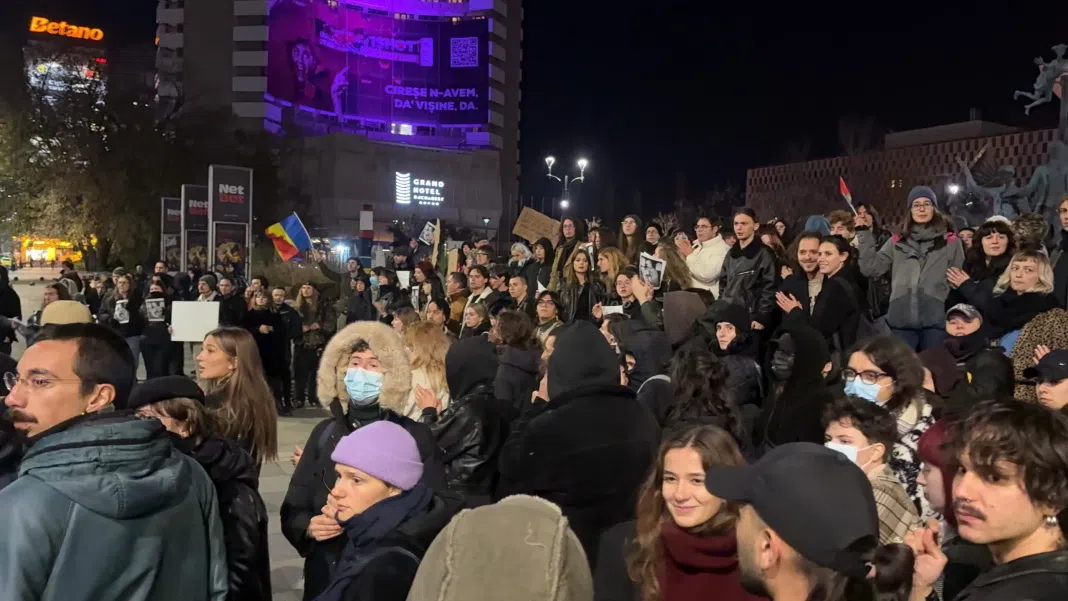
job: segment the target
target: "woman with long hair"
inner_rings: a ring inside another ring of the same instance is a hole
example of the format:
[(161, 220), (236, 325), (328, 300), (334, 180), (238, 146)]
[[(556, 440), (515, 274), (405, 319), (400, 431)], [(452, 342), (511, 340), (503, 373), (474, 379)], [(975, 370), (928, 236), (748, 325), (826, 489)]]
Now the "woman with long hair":
[(561, 221), (561, 242), (555, 253), (554, 261), (552, 270), (553, 276), (548, 286), (551, 289), (559, 291), (562, 287), (562, 282), (566, 269), (566, 264), (572, 255), (576, 247), (585, 244), (587, 237), (587, 225), (584, 219), (572, 217), (564, 217)]
[(403, 336), (407, 350), (411, 359), (412, 375), (412, 386), (407, 403), (402, 414), (416, 421), (420, 420), (422, 412), (416, 401), (416, 389), (420, 387), (430, 390), (441, 404), (441, 410), (447, 408), (450, 401), (450, 395), (446, 378), (445, 365), (445, 358), (452, 341), (439, 326), (428, 321), (420, 321), (405, 329)]
[(390, 325), (401, 335), (407, 327), (421, 321), (420, 315), (414, 308), (407, 304), (391, 311), (392, 316)]
[(947, 272), (947, 278), (952, 288), (945, 304), (947, 310), (959, 303), (966, 303), (980, 308), (990, 301), (998, 279), (1005, 271), (1015, 251), (1015, 237), (1010, 223), (1003, 218), (996, 217), (988, 220), (975, 232), (974, 238), (975, 242), (965, 254), (963, 268), (950, 268)]
[(615, 294), (615, 286), (616, 278), (623, 268), (634, 263), (629, 262), (625, 254), (619, 249), (612, 247), (597, 250), (597, 266), (602, 282), (605, 286), (606, 290), (610, 291), (609, 296), (614, 298)]
[(766, 224), (759, 227), (758, 232), (761, 242), (771, 250), (776, 260), (776, 274), (781, 273), (783, 267), (791, 264), (786, 248), (779, 232), (776, 226), (771, 224)]
[(277, 413), (272, 392), (266, 381), (256, 341), (244, 328), (222, 327), (207, 334), (196, 360), (198, 377), (208, 396), (207, 404), (215, 408), (219, 434), (237, 441), (256, 461), (258, 473), (263, 461), (276, 461), (278, 448), (277, 427)]
[(336, 330), (336, 319), (330, 303), (322, 301), (318, 289), (310, 282), (306, 282), (299, 290), (294, 307), (300, 318), (301, 324), (301, 332), (294, 342), (293, 361), (296, 389), (294, 396), (294, 403), (297, 408), (316, 403), (316, 376), (320, 357), (327, 342)]
[(292, 414), (292, 407), (282, 393), (282, 374), (288, 367), (285, 359), (288, 340), (286, 333), (286, 325), (281, 314), (272, 310), (273, 301), (269, 290), (261, 287), (254, 292), (251, 299), (251, 309), (245, 314), (244, 326), (255, 339), (262, 364), (262, 370), (275, 398), (277, 411), (281, 415), (288, 416)]
[(1053, 271), (1048, 259), (1041, 251), (1023, 251), (1015, 254), (993, 288), (993, 298), (979, 308), (985, 317), (984, 325), (988, 327), (991, 337), (999, 339), (999, 344), (1010, 356), (1023, 327), (1038, 315), (1056, 307), (1056, 302), (1052, 294), (1054, 290)]
[(925, 520), (935, 515), (924, 496), (923, 488), (917, 480), (921, 467), (921, 461), (917, 453), (917, 446), (920, 438), (934, 422), (933, 407), (923, 386), (925, 377), (924, 369), (917, 355), (905, 341), (895, 336), (887, 335), (870, 338), (858, 343), (849, 357), (847, 366), (842, 371), (842, 379), (845, 383), (844, 392), (848, 395), (857, 396), (886, 408), (897, 420), (899, 440), (893, 449), (889, 464), (920, 511), (920, 517)]
[(621, 223), (619, 242), (619, 248), (626, 258), (627, 263), (633, 265), (637, 265), (642, 246), (642, 243), (646, 233), (643, 229), (642, 219), (633, 213), (625, 216)]
[(936, 346), (945, 338), (945, 302), (950, 289), (946, 274), (950, 268), (961, 267), (964, 260), (963, 248), (956, 236), (949, 231), (947, 223), (938, 210), (938, 198), (933, 190), (925, 186), (917, 186), (910, 191), (907, 200), (909, 212), (903, 235), (894, 237), (878, 249), (871, 230), (857, 229), (860, 271), (865, 277), (876, 278), (887, 274), (891, 275), (891, 292), (886, 321), (892, 332), (907, 342), (912, 349), (919, 351)]
[(813, 327), (825, 336), (836, 365), (841, 365), (841, 355), (852, 347), (858, 336), (858, 328), (862, 310), (860, 305), (861, 293), (858, 285), (852, 278), (853, 272), (850, 268), (853, 263), (850, 244), (840, 235), (823, 236), (818, 247), (817, 268), (823, 283), (810, 312), (804, 310), (802, 303), (794, 296), (781, 291), (776, 293), (777, 304), (785, 314), (784, 320), (797, 320)]
[(686, 262), (673, 240), (662, 239), (657, 245), (654, 256), (666, 262), (662, 282), (657, 292), (660, 297), (667, 292), (683, 290), (693, 287), (692, 275)]
[(594, 579), (594, 600), (601, 601), (692, 601), (712, 598), (725, 601), (764, 599), (744, 591), (741, 584), (734, 530), (740, 507), (709, 494), (704, 485), (705, 472), (712, 467), (740, 467), (746, 463), (732, 436), (721, 428), (705, 425), (684, 430), (668, 436), (661, 444), (654, 467), (640, 490), (635, 521), (625, 522), (605, 532), (601, 539)]
[(171, 301), (161, 283), (154, 282), (149, 286), (148, 297), (151, 301), (142, 304), (140, 312), (145, 325), (141, 342), (141, 350), (144, 358), (146, 374), (146, 380), (162, 377), (168, 375), (172, 349), (171, 344)]
[(346, 325), (355, 321), (372, 321), (378, 319), (378, 312), (374, 305), (372, 298), (372, 288), (367, 276), (361, 274), (349, 280), (352, 288), (352, 294), (347, 298), (345, 311)]
[(135, 285), (132, 276), (124, 273), (114, 277), (115, 288), (103, 299), (98, 317), (100, 323), (107, 325), (117, 331), (126, 341), (133, 355), (135, 364), (140, 361), (140, 345), (145, 323), (140, 311), (143, 300), (142, 295)]
[(488, 332), (490, 328), (490, 322), (486, 306), (482, 303), (471, 303), (464, 309), (464, 318), (463, 327), (458, 338), (462, 340), (467, 338), (480, 336)]
[(716, 355), (700, 344), (685, 344), (674, 355), (669, 365), (668, 374), (671, 384), (671, 400), (669, 405), (658, 407), (658, 418), (667, 430), (681, 430), (700, 425), (714, 425), (730, 433), (741, 448), (748, 448), (749, 436), (745, 430), (739, 408), (727, 398), (725, 391), (729, 375), (727, 367)]
[(564, 285), (560, 291), (560, 295), (566, 309), (565, 321), (570, 323), (578, 319), (592, 322), (596, 319), (593, 315), (593, 308), (599, 303), (603, 303), (607, 297), (607, 292), (602, 281), (593, 274), (592, 266), (589, 255), (584, 247), (578, 245), (568, 258), (564, 268)]

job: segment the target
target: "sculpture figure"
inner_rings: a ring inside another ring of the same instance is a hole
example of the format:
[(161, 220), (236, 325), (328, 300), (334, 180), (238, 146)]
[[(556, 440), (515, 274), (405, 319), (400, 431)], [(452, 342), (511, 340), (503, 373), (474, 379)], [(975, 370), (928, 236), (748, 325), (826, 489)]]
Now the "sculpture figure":
[(1023, 97), (1033, 101), (1025, 107), (1025, 114), (1029, 115), (1030, 110), (1035, 107), (1050, 102), (1054, 93), (1054, 89), (1060, 77), (1068, 71), (1068, 59), (1065, 55), (1068, 45), (1060, 44), (1052, 48), (1056, 55), (1054, 60), (1047, 64), (1041, 57), (1037, 57), (1033, 60), (1039, 68), (1039, 74), (1034, 83), (1034, 92), (1018, 91), (1014, 92), (1014, 100)]

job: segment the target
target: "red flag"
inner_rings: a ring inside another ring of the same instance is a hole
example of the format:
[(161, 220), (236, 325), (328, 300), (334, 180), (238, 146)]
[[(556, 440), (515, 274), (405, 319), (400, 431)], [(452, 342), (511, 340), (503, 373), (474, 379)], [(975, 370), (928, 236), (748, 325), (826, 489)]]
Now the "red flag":
[(852, 196), (843, 178), (844, 177), (839, 176), (839, 190), (841, 194), (845, 199), (850, 206), (852, 206)]

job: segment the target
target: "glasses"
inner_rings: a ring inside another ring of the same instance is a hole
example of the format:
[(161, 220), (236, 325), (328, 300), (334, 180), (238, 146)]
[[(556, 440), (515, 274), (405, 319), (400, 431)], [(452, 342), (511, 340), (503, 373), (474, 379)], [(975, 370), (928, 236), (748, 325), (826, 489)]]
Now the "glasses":
[(891, 377), (890, 375), (882, 372), (872, 371), (868, 371), (858, 372), (850, 368), (844, 368), (842, 371), (842, 376), (846, 382), (850, 382), (859, 377), (861, 381), (867, 384), (876, 384), (881, 377)]
[[(34, 376), (25, 381), (31, 390), (43, 390), (51, 387), (54, 383), (61, 382), (82, 382), (77, 378), (66, 379), (56, 378), (49, 378), (41, 376)], [(3, 376), (3, 382), (9, 392), (14, 390), (15, 386), (24, 381), (17, 373), (6, 372)]]
[(934, 207), (933, 203), (924, 201), (919, 201), (921, 202), (916, 202), (912, 204), (912, 209), (930, 209)]
[(549, 299), (545, 299), (538, 301), (537, 305), (540, 306), (555, 306), (555, 304), (553, 300)]
[(627, 219), (622, 222), (624, 226), (625, 225), (637, 225), (637, 222), (632, 219)]

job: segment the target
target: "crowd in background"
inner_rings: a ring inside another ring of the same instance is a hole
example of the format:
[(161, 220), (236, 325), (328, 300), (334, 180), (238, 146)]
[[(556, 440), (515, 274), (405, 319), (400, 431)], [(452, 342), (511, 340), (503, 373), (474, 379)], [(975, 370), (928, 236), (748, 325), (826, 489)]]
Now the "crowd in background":
[[(456, 271), (441, 268), (412, 241), (395, 247), (386, 265), (367, 270), (354, 258), (335, 273), (317, 252), (310, 258), (341, 292), (331, 296), (310, 281), (289, 295), (257, 276), (243, 289), (213, 275), (114, 274), (79, 291), (57, 282), (38, 315), (1, 324), (32, 333), (31, 346), (5, 376), (7, 413), (0, 423), (0, 502), (11, 519), (0, 522), (0, 599), (270, 599), (267, 512), (257, 490), (260, 465), (278, 458), (277, 417), (308, 403), (329, 411), (293, 455), (295, 469), (279, 513), (284, 538), (303, 556), (305, 600), (492, 599), (504, 594), (531, 599), (686, 601), (702, 599), (921, 600), (1061, 599), (1068, 588), (1068, 327), (1067, 197), (1056, 229), (1028, 215), (959, 229), (942, 212), (936, 192), (922, 185), (908, 193), (906, 222), (890, 229), (869, 206), (808, 217), (800, 229), (741, 207), (727, 220), (705, 215), (677, 232), (628, 214), (617, 229), (563, 218), (559, 238), (514, 243), (499, 257), (486, 239), (466, 242)], [(169, 321), (144, 307), (149, 298), (220, 302), (220, 326), (197, 345), (195, 381), (182, 375), (180, 343), (169, 340)], [(662, 273), (648, 278), (649, 256), (662, 263)], [(148, 380), (136, 383), (138, 356), (144, 359)]]

